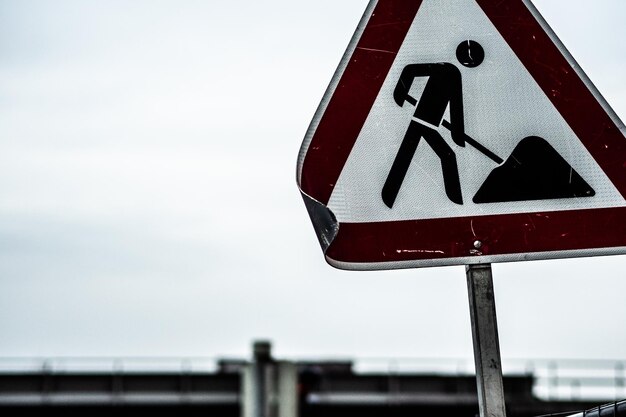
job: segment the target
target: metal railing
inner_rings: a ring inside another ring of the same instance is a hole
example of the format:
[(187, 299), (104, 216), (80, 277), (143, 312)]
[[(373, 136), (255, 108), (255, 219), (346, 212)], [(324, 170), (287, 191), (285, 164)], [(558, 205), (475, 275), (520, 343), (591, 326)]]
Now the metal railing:
[[(503, 358), (503, 375), (522, 375), (534, 377), (533, 394), (542, 400), (560, 401), (614, 401), (626, 398), (626, 360), (544, 359), (511, 359)], [(98, 357), (76, 358), (65, 357), (41, 358), (17, 358), (0, 358), (0, 373), (7, 374), (95, 373), (118, 374), (145, 373), (172, 373), (183, 374), (216, 372), (219, 368), (219, 359), (204, 357), (177, 358), (171, 357), (139, 357), (117, 358)], [(425, 374), (453, 376), (467, 376), (474, 375), (474, 365), (472, 359), (436, 358), (344, 358), (341, 362), (352, 362), (354, 372), (361, 374), (373, 373), (391, 375)], [(333, 362), (337, 358), (329, 359), (306, 359), (307, 363), (324, 362)], [(293, 358), (296, 363), (302, 360)]]
[(0, 358), (0, 373), (4, 374), (21, 373), (31, 374), (48, 373), (97, 373), (115, 374), (134, 373), (177, 373), (182, 374), (198, 372), (211, 373), (216, 372), (218, 368), (218, 359), (206, 357), (188, 357), (184, 358), (170, 357), (52, 357), (40, 358), (12, 357), (10, 358)]
[[(556, 401), (596, 401), (614, 401), (626, 398), (626, 360), (582, 359), (511, 359), (503, 358), (503, 372), (505, 376), (525, 375), (534, 377), (533, 393), (538, 399)], [(428, 374), (466, 376), (475, 375), (474, 362), (470, 359), (430, 358), (398, 358), (394, 359), (378, 358), (363, 358), (355, 360), (354, 371), (361, 373), (408, 374)]]

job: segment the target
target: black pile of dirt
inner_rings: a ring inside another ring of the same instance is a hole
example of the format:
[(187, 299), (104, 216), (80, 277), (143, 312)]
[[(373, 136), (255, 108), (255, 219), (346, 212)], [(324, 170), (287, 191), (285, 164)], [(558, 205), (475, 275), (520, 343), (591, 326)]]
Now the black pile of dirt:
[(521, 140), (505, 163), (493, 170), (473, 198), (474, 203), (489, 203), (583, 197), (595, 196), (595, 192), (589, 185), (565, 160), (548, 142), (539, 137), (530, 136)]

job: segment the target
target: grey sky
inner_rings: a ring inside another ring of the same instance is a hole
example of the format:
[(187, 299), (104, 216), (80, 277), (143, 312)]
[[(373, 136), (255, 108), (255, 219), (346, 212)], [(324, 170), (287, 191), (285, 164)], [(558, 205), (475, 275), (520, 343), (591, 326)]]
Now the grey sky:
[[(364, 0), (271, 1), (192, 1), (0, 0), (0, 356), (113, 355), (245, 355), (253, 337), (273, 338), (278, 355), (419, 356), (472, 357), (464, 272), (461, 267), (366, 273), (337, 271), (325, 264), (295, 184), (295, 161), (304, 133), (368, 1)], [(494, 267), (503, 357), (626, 357), (626, 256), (500, 265)], [(626, 2), (619, 0), (535, 0), (536, 5), (620, 117), (626, 119), (625, 47)]]

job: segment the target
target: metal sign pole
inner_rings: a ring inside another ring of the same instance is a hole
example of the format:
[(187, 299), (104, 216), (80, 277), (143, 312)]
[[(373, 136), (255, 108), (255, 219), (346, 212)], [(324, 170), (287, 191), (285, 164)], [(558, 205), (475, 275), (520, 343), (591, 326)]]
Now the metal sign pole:
[(466, 269), (471, 320), (477, 383), (480, 415), (482, 417), (506, 417), (500, 352), (496, 316), (496, 312), (491, 265), (487, 264), (468, 265)]

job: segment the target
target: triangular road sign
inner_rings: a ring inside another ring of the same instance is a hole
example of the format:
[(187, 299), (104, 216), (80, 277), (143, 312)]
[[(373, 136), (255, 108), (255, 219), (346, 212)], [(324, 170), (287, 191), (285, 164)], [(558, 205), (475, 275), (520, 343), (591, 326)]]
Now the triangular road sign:
[(375, 269), (480, 263), (626, 253), (626, 129), (528, 0), (372, 0), (307, 132), (298, 161), (298, 183), (329, 264), (349, 269)]

